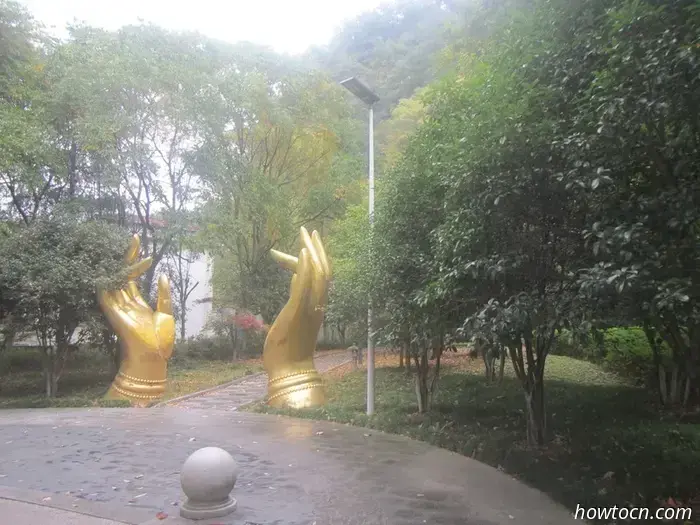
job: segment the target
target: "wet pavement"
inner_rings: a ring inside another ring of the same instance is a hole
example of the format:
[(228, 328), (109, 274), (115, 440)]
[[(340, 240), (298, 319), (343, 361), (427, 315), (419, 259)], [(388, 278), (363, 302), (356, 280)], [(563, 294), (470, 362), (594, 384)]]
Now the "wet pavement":
[(123, 522), (118, 522), (111, 520), (93, 517), (82, 514), (40, 505), (0, 498), (0, 515), (3, 519), (2, 524), (22, 525), (123, 525)]
[[(168, 406), (175, 406), (185, 409), (221, 409), (234, 411), (245, 405), (265, 398), (267, 391), (267, 376), (264, 372), (239, 380), (223, 388), (211, 391), (192, 397), (180, 400), (173, 400), (167, 403)], [(322, 373), (348, 362), (350, 358), (346, 351), (333, 351), (316, 354), (314, 361), (318, 371)]]
[(233, 516), (236, 523), (254, 525), (344, 525), (471, 524), (563, 525), (575, 522), (568, 511), (540, 493), (479, 462), (405, 438), (338, 424), (221, 410), (182, 410), (174, 406), (149, 409), (63, 409), (7, 410), (0, 413), (0, 485), (72, 497), (77, 501), (106, 502), (114, 508), (140, 509), (151, 517), (161, 511), (177, 516), (180, 497), (179, 473), (183, 462), (195, 449), (216, 445), (230, 452), (239, 464), (240, 474), (234, 493), (239, 506)]
[[(213, 521), (220, 525), (355, 525), (462, 524), (485, 525), (564, 525), (575, 522), (569, 512), (540, 493), (479, 462), (402, 437), (344, 425), (238, 412), (237, 408), (265, 397), (268, 377), (258, 373), (216, 390), (151, 409), (53, 409), (0, 411), (0, 503), (12, 501), (15, 513), (45, 515), (22, 502), (54, 506), (56, 523), (73, 511), (127, 523), (178, 525), (188, 521), (178, 518), (181, 495), (179, 476), (182, 464), (193, 451), (209, 445), (226, 449), (238, 461), (240, 473), (233, 495), (238, 501), (238, 508), (233, 515)], [(318, 354), (315, 365), (321, 373), (348, 362), (350, 356), (344, 351)], [(89, 523), (76, 514), (71, 514), (76, 524)], [(156, 519), (156, 514), (169, 515), (165, 520)]]

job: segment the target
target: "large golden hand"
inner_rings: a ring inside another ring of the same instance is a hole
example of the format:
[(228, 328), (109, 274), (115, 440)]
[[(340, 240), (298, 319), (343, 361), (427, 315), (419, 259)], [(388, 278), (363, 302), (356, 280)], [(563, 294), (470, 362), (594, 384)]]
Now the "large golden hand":
[(168, 278), (163, 275), (159, 278), (158, 287), (157, 309), (153, 311), (141, 295), (135, 280), (149, 269), (152, 263), (151, 257), (137, 262), (140, 246), (140, 238), (135, 234), (125, 257), (129, 272), (127, 284), (120, 290), (98, 290), (98, 298), (100, 305), (108, 320), (118, 337), (121, 347), (122, 357), (119, 371), (106, 395), (107, 399), (127, 399), (137, 406), (145, 406), (162, 396), (165, 390), (167, 378), (167, 360), (171, 357), (175, 340), (175, 327)]
[(282, 266), (294, 272), (291, 282), (290, 298), (268, 332), (263, 351), (263, 364), (269, 378), (268, 391), (268, 402), (271, 406), (299, 408), (319, 406), (325, 403), (325, 392), (321, 377), (315, 369), (313, 359), (319, 329), (322, 324), (327, 295), (328, 281), (331, 275), (330, 265), (319, 236), (315, 230), (311, 236), (303, 226), (301, 232), (302, 247), (299, 256), (295, 257), (273, 250), (272, 255)]

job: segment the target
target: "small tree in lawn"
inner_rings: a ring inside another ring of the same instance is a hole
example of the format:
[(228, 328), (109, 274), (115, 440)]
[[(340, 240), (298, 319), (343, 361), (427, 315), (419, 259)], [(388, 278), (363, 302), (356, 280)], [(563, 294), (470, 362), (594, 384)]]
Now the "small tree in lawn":
[(28, 329), (35, 334), (42, 350), (46, 397), (55, 397), (72, 348), (72, 341), (79, 326), (101, 315), (96, 300), (97, 286), (108, 286), (116, 282), (123, 265), (121, 260), (128, 240), (127, 233), (103, 222), (81, 222), (71, 213), (57, 213), (48, 218), (42, 218), (3, 239), (0, 251), (0, 277), (14, 302), (15, 311)]
[(241, 353), (246, 354), (248, 341), (251, 334), (265, 332), (268, 328), (258, 316), (255, 316), (248, 312), (242, 312), (232, 308), (220, 308), (216, 315), (211, 316), (209, 323), (213, 331), (219, 336), (228, 339), (231, 346), (231, 359), (234, 361), (238, 360)]
[(369, 225), (366, 204), (348, 207), (345, 216), (334, 223), (332, 227), (329, 246), (330, 257), (333, 263), (333, 279), (330, 289), (325, 321), (337, 328), (341, 338), (341, 344), (345, 345), (345, 339), (348, 328), (355, 336), (367, 333), (367, 308), (370, 295), (369, 236)]
[(247, 351), (247, 346), (249, 342), (250, 335), (257, 332), (261, 332), (265, 330), (265, 326), (261, 319), (248, 312), (244, 312), (234, 315), (231, 320), (232, 325), (238, 329), (242, 335), (240, 339), (240, 344), (234, 348), (234, 360), (238, 359), (239, 352), (245, 355)]
[(444, 192), (444, 187), (436, 182), (437, 171), (432, 168), (432, 160), (423, 155), (424, 135), (418, 134), (410, 140), (410, 146), (403, 158), (382, 181), (379, 192), (376, 227), (371, 237), (373, 257), (368, 268), (372, 277), (370, 289), (376, 311), (384, 311), (386, 319), (379, 335), (389, 346), (398, 347), (408, 362), (413, 361), (415, 374), (414, 376), (419, 413), (429, 410), (438, 386), (441, 351), (454, 326), (450, 324), (450, 316), (445, 310), (446, 302), (432, 292), (433, 247), (436, 240), (432, 233), (442, 217)]
[(507, 355), (507, 351), (501, 342), (501, 338), (497, 335), (490, 332), (477, 332), (474, 338), (474, 349), (484, 362), (486, 379), (488, 383), (493, 383), (496, 379), (496, 361), (498, 360), (499, 364), (498, 375), (498, 384), (502, 383), (504, 375), (505, 363)]

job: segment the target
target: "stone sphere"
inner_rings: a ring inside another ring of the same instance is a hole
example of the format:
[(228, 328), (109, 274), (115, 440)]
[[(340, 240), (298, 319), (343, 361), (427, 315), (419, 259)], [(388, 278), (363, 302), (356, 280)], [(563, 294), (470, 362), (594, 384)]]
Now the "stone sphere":
[(192, 502), (211, 503), (217, 503), (227, 500), (236, 483), (238, 472), (237, 464), (231, 455), (226, 451), (217, 447), (206, 447), (198, 450), (189, 456), (183, 465), (180, 478), (183, 492)]

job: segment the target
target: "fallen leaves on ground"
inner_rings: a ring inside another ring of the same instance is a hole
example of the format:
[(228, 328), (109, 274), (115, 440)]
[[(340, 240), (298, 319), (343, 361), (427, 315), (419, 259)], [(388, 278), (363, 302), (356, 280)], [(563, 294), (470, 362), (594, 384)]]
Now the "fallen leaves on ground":
[[(456, 352), (444, 352), (441, 359), (441, 368), (470, 373), (483, 373), (484, 365), (482, 360), (469, 357), (468, 350), (461, 349)], [(399, 364), (399, 357), (398, 353), (387, 352), (375, 355), (375, 368), (397, 368)], [(350, 373), (356, 370), (351, 362), (333, 369), (323, 374), (328, 380), (338, 380)], [(366, 370), (366, 352), (363, 364), (356, 369), (358, 370)]]

